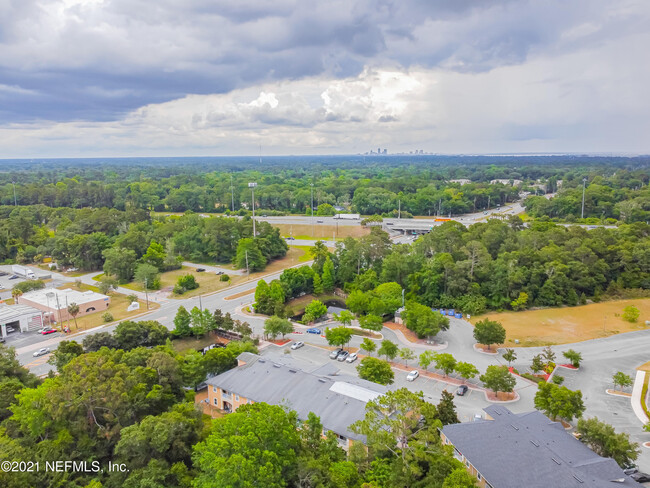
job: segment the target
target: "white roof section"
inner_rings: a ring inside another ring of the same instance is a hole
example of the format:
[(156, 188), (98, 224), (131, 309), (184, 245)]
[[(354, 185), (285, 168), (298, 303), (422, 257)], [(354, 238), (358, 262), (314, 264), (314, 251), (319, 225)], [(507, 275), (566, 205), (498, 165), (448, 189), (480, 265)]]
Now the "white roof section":
[(0, 305), (0, 323), (3, 324), (10, 323), (18, 320), (24, 316), (32, 316), (37, 315), (39, 316), (43, 313), (39, 310), (30, 306), (24, 305)]
[(381, 396), (381, 393), (356, 385), (339, 381), (335, 381), (333, 385), (329, 389), (330, 391), (344, 395), (367, 403)]
[(63, 289), (47, 288), (33, 291), (23, 294), (20, 299), (28, 300), (53, 309), (65, 309), (72, 303), (79, 305), (100, 300), (109, 300), (108, 296), (91, 291), (82, 291), (71, 289)]

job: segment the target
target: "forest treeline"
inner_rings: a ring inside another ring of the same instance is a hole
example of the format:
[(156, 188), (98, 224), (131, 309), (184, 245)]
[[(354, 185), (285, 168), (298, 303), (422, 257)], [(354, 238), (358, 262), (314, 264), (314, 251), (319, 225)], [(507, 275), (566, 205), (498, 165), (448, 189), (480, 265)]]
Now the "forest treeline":
[(393, 244), (386, 233), (374, 227), (370, 234), (359, 239), (349, 238), (337, 244), (335, 252), (330, 252), (321, 243), (312, 249), (314, 263), (311, 269), (295, 268), (284, 272), (280, 279), (268, 284), (260, 282), (256, 298), (263, 313), (281, 314), (284, 302), (301, 293), (313, 293), (317, 287), (325, 292), (332, 291), (323, 285), (332, 282), (349, 293), (347, 308), (360, 315), (390, 315), (402, 304), (402, 288), (406, 299), (434, 308), (454, 308), (473, 315), (489, 310), (513, 309), (518, 310), (535, 307), (585, 304), (587, 300), (599, 301), (605, 296), (614, 297), (627, 292), (637, 294), (650, 288), (650, 226), (644, 223), (624, 224), (616, 228), (599, 228), (590, 230), (577, 226), (564, 226), (549, 222), (534, 222), (526, 227), (519, 217), (512, 216), (506, 221), (494, 219), (467, 227), (457, 222), (446, 222), (412, 244)]
[(0, 206), (0, 259), (25, 263), (38, 262), (46, 255), (62, 266), (73, 266), (83, 270), (100, 270), (109, 258), (113, 269), (120, 268), (119, 272), (112, 272), (124, 282), (131, 280), (138, 260), (158, 267), (160, 271), (172, 269), (179, 258), (202, 262), (234, 263), (240, 267), (245, 267), (245, 253), (248, 253), (250, 270), (263, 269), (267, 262), (285, 255), (288, 247), (276, 228), (265, 222), (257, 222), (254, 240), (252, 220), (248, 217), (241, 218), (229, 217), (204, 218), (192, 213), (177, 217), (150, 219), (148, 212), (142, 209), (119, 210), (106, 208), (92, 209), (53, 208), (42, 205), (21, 207)]
[[(300, 161), (295, 165), (281, 164), (277, 161), (254, 165), (249, 163), (216, 165), (198, 160), (192, 164), (161, 162), (161, 166), (152, 166), (138, 159), (131, 164), (99, 162), (95, 165), (53, 163), (39, 166), (29, 172), (9, 164), (10, 171), (0, 174), (0, 204), (21, 206), (40, 204), (50, 207), (91, 208), (106, 207), (124, 211), (138, 209), (172, 212), (192, 211), (205, 213), (246, 212), (252, 205), (248, 182), (258, 182), (255, 195), (257, 208), (271, 212), (303, 213), (310, 207), (313, 188), (314, 207), (321, 204), (340, 205), (351, 211), (367, 215), (392, 213), (398, 208), (413, 215), (454, 215), (504, 205), (517, 199), (521, 190), (533, 194), (527, 207), (531, 216), (572, 220), (580, 217), (583, 179), (587, 179), (585, 217), (597, 219), (614, 219), (628, 222), (649, 220), (650, 206), (648, 161), (642, 158), (554, 158), (549, 161), (543, 158), (506, 159), (504, 163), (488, 164), (484, 158), (466, 160), (452, 164), (443, 158), (429, 163), (404, 161), (397, 158), (370, 158), (367, 164), (357, 159), (324, 159), (321, 163)], [(549, 203), (533, 196), (557, 192), (558, 196)]]

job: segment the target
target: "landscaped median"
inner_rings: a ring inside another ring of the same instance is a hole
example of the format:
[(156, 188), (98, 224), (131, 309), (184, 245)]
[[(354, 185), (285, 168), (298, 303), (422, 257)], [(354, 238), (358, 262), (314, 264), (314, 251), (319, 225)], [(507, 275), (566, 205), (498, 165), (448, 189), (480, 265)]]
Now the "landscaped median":
[(650, 421), (650, 413), (648, 409), (648, 387), (650, 380), (650, 361), (637, 369), (631, 397), (631, 402), (633, 410), (638, 419), (645, 425)]

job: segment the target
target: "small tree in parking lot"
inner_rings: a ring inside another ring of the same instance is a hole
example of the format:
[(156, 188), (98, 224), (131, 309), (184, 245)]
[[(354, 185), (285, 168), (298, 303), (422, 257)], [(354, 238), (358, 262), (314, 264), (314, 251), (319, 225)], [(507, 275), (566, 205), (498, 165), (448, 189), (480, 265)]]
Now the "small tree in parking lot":
[(499, 392), (513, 392), (516, 382), (514, 377), (505, 366), (490, 365), (484, 374), (480, 376), (480, 379), (486, 387), (498, 395)]
[(385, 385), (392, 384), (394, 380), (394, 373), (391, 368), (389, 363), (377, 358), (365, 357), (356, 368), (360, 378), (380, 384)]
[(446, 377), (452, 372), (453, 372), (456, 366), (456, 361), (452, 354), (446, 353), (440, 353), (435, 356), (434, 360), (436, 367), (444, 372)]
[(410, 349), (405, 347), (399, 350), (399, 357), (405, 361), (405, 365), (408, 366), (408, 361), (414, 359), (415, 357), (415, 353)]
[(346, 327), (342, 326), (335, 328), (328, 328), (325, 332), (326, 339), (330, 345), (337, 346), (343, 346), (349, 343), (352, 336), (352, 330)]
[(580, 353), (572, 349), (570, 349), (563, 353), (563, 355), (566, 359), (570, 361), (571, 365), (576, 368), (578, 368), (582, 359), (582, 357)]
[(471, 379), (477, 376), (479, 373), (478, 369), (473, 364), (465, 362), (457, 362), (455, 367), (455, 371), (463, 378), (467, 380)]
[(501, 323), (487, 319), (480, 321), (475, 324), (474, 333), (473, 332), (474, 337), (478, 343), (488, 346), (488, 350), (490, 350), (490, 346), (494, 344), (500, 344), (504, 343), (506, 336), (506, 332)]
[(517, 359), (517, 355), (514, 349), (506, 349), (502, 357), (508, 364), (508, 366)]
[(375, 351), (377, 347), (375, 343), (370, 339), (365, 337), (361, 343), (360, 348), (364, 351), (365, 351), (369, 354), (370, 354)]
[(378, 355), (384, 355), (388, 361), (388, 359), (393, 360), (397, 356), (398, 352), (398, 345), (389, 340), (385, 339), (382, 342), (380, 347), (378, 351)]
[(631, 386), (633, 382), (632, 378), (628, 375), (622, 372), (618, 372), (613, 375), (613, 380), (614, 386), (619, 386), (621, 390), (624, 388)]

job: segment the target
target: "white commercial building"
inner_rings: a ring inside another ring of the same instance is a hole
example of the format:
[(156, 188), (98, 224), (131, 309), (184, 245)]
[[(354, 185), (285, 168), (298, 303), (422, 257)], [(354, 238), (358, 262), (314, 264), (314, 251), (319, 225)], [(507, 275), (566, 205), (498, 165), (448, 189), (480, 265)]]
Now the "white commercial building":
[(43, 315), (42, 311), (30, 306), (22, 305), (0, 305), (0, 330), (2, 338), (6, 338), (9, 330), (24, 332), (30, 330), (37, 330), (42, 328), (43, 320)]
[(91, 291), (82, 291), (71, 289), (57, 289), (51, 288), (45, 289), (37, 290), (23, 294), (17, 298), (17, 303), (33, 307), (43, 312), (51, 322), (61, 322), (74, 318), (68, 314), (68, 307), (73, 303), (79, 306), (79, 312), (77, 318), (91, 313), (107, 310), (110, 304), (110, 297), (102, 294)]

